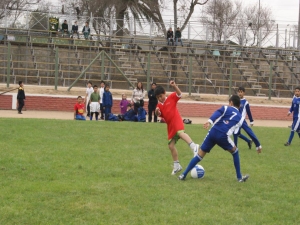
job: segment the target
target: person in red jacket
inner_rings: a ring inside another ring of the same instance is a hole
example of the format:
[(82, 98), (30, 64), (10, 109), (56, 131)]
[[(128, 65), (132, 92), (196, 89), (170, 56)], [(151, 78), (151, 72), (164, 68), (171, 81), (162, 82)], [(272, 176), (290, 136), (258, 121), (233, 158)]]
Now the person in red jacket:
[(83, 99), (80, 95), (79, 97), (78, 95), (77, 102), (74, 107), (74, 120), (86, 120), (85, 115), (84, 117), (85, 108), (85, 104), (83, 103)]
[(186, 142), (192, 150), (194, 155), (196, 155), (198, 151), (199, 145), (194, 143), (187, 133), (186, 135), (184, 130), (184, 126), (182, 118), (178, 111), (177, 107), (177, 103), (181, 96), (181, 91), (175, 83), (172, 79), (169, 84), (176, 90), (167, 97), (165, 89), (161, 86), (156, 86), (154, 93), (157, 99), (158, 99), (158, 103), (155, 110), (155, 114), (160, 117), (164, 118), (165, 122), (167, 123), (168, 137), (169, 142), (168, 143), (174, 163), (174, 167), (171, 174), (174, 175), (183, 169), (180, 164), (178, 160), (178, 154), (177, 150), (175, 146), (176, 143), (180, 138)]

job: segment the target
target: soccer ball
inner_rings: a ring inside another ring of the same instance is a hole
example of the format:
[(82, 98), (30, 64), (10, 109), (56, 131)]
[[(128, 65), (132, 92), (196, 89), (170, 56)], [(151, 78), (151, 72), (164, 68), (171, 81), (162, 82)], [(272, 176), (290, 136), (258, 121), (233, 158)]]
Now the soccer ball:
[(200, 179), (204, 177), (205, 172), (204, 168), (200, 165), (196, 165), (191, 171), (191, 176), (192, 178), (196, 178)]

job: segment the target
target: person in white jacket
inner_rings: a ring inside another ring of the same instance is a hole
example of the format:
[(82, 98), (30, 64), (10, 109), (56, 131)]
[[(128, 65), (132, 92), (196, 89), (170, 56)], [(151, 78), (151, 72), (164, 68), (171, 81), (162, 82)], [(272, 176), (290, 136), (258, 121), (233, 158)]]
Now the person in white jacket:
[(100, 110), (101, 114), (100, 119), (104, 120), (104, 116), (103, 103), (103, 95), (104, 91), (105, 83), (106, 82), (102, 81), (100, 83), (100, 89), (99, 93), (100, 97)]
[(132, 100), (131, 98), (133, 105), (134, 103), (134, 110), (137, 114), (138, 111), (138, 107), (139, 109), (140, 105), (143, 105), (145, 93), (145, 89), (144, 91), (142, 82), (139, 82), (138, 81), (137, 86), (133, 91), (132, 96)]

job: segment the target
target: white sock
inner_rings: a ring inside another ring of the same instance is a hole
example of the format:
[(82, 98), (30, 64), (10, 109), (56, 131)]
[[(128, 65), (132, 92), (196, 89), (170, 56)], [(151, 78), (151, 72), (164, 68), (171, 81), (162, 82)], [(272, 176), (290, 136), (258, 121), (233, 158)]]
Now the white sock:
[(178, 168), (180, 165), (179, 161), (174, 161), (174, 168)]
[(196, 146), (197, 145), (193, 142), (192, 141), (189, 145), (189, 147), (190, 147), (193, 152), (194, 150)]

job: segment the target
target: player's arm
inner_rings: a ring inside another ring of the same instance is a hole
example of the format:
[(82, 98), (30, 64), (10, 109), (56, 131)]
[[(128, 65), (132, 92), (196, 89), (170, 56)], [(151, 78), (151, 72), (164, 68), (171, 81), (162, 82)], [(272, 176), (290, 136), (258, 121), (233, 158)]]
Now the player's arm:
[(170, 84), (174, 89), (177, 95), (177, 96), (181, 96), (181, 94), (182, 94), (180, 89), (179, 88), (176, 84), (174, 80), (172, 80), (171, 79)]
[(157, 116), (161, 116), (161, 112), (159, 107), (156, 107), (155, 112), (156, 117)]
[(246, 110), (250, 123), (251, 127), (252, 126), (254, 125), (254, 121), (252, 116), (249, 103), (246, 105)]
[(290, 108), (290, 109), (287, 115), (288, 117), (294, 110), (294, 106), (293, 101)]
[(211, 125), (220, 117), (224, 114), (225, 110), (225, 108), (223, 105), (221, 108), (214, 112), (212, 116), (209, 119), (203, 126), (205, 129), (208, 129), (210, 126)]

